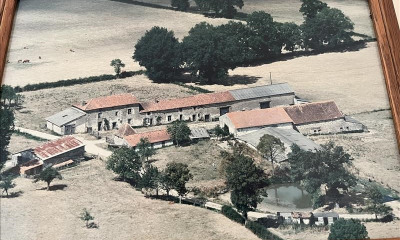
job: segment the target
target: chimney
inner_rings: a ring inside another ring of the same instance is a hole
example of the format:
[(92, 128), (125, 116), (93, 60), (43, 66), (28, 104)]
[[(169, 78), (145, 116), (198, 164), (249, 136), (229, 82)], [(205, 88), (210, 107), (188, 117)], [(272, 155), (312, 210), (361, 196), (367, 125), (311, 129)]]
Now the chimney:
[(87, 104), (86, 101), (82, 100), (81, 102), (81, 106), (85, 106)]

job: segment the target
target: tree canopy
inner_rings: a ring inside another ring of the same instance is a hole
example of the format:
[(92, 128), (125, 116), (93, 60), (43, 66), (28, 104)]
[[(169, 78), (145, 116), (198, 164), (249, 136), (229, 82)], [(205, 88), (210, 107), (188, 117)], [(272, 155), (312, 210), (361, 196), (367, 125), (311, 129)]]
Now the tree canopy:
[(2, 188), (4, 193), (5, 191), (7, 196), (9, 195), (9, 189), (11, 189), (15, 187), (16, 185), (13, 181), (16, 176), (8, 175), (4, 176), (1, 176), (0, 187), (1, 190)]
[(157, 196), (158, 194), (158, 190), (160, 186), (161, 178), (161, 174), (157, 167), (154, 166), (150, 164), (146, 164), (143, 170), (143, 173), (140, 180), (140, 184), (139, 184), (141, 188), (145, 188), (147, 190), (152, 189), (156, 189), (157, 191)]
[(191, 174), (187, 164), (172, 162), (168, 163), (164, 172), (164, 181), (166, 181), (168, 185), (172, 186), (172, 188), (176, 190), (181, 197), (185, 195), (187, 193), (186, 184), (189, 180), (193, 178), (193, 175)]
[(300, 11), (306, 19), (307, 18), (314, 18), (317, 14), (323, 10), (323, 9), (328, 8), (328, 5), (325, 3), (319, 0), (300, 0), (302, 1), (302, 5), (301, 6)]
[(198, 6), (200, 10), (207, 11), (214, 11), (216, 16), (219, 16), (227, 18), (233, 18), (237, 12), (236, 8), (240, 8), (241, 9), (244, 5), (244, 4), (243, 0), (195, 0), (196, 5)]
[(261, 189), (267, 186), (269, 182), (264, 173), (263, 170), (256, 166), (253, 159), (249, 157), (242, 155), (236, 155), (226, 168), (226, 179), (227, 185), (231, 191), (231, 200), (234, 206), (246, 216), (248, 211), (256, 208), (259, 202), (261, 202)]
[(372, 185), (367, 188), (367, 196), (369, 199), (368, 204), (366, 210), (375, 214), (375, 218), (377, 219), (379, 214), (387, 215), (388, 214), (393, 210), (390, 206), (386, 206), (383, 202), (384, 196), (376, 185)]
[(36, 175), (34, 178), (34, 182), (43, 181), (47, 183), (47, 190), (50, 190), (50, 186), (51, 182), (55, 179), (62, 179), (62, 175), (54, 168), (52, 167), (47, 167), (47, 168), (40, 172), (40, 174)]
[(150, 79), (157, 81), (172, 81), (175, 77), (181, 73), (182, 59), (182, 55), (178, 39), (174, 37), (174, 33), (165, 28), (157, 27), (153, 27), (151, 30), (147, 31), (143, 37), (139, 39), (135, 47), (133, 59), (139, 62), (140, 66), (146, 67), (146, 73)]
[(334, 48), (353, 42), (352, 36), (352, 32), (354, 29), (354, 24), (341, 10), (333, 8), (324, 8), (323, 10), (316, 14), (316, 16), (312, 18), (307, 18), (301, 27), (302, 29), (304, 41), (304, 46), (310, 49), (319, 50), (325, 48), (329, 49)]
[(189, 0), (171, 0), (171, 6), (177, 8), (177, 10), (184, 11), (188, 10), (188, 9), (190, 6)]
[(111, 61), (110, 66), (114, 67), (114, 70), (117, 76), (119, 77), (121, 72), (121, 68), (125, 67), (125, 64), (119, 59), (115, 59)]
[(7, 160), (9, 155), (8, 146), (10, 142), (11, 136), (14, 131), (14, 113), (12, 109), (8, 108), (5, 108), (1, 103), (0, 110), (0, 169), (1, 169)]
[(330, 233), (328, 237), (328, 240), (348, 240), (355, 239), (359, 240), (364, 239), (368, 239), (368, 233), (365, 226), (358, 220), (352, 219), (339, 219), (333, 223), (330, 227)]
[(275, 137), (271, 135), (265, 134), (260, 138), (260, 142), (257, 146), (257, 150), (266, 158), (270, 161), (271, 161), (273, 168), (273, 172), (274, 170), (274, 163), (280, 155), (284, 154), (285, 150), (285, 148), (284, 144), (280, 139)]
[(167, 131), (171, 136), (171, 137), (177, 146), (179, 146), (183, 143), (190, 141), (190, 137), (191, 131), (186, 122), (182, 121), (174, 121), (172, 124), (167, 127)]
[(148, 161), (149, 157), (150, 157), (156, 154), (156, 150), (151, 146), (151, 144), (147, 138), (141, 138), (139, 143), (136, 145), (137, 152), (142, 162)]
[(126, 181), (128, 180), (137, 183), (140, 178), (140, 174), (139, 173), (142, 166), (142, 162), (140, 161), (140, 157), (134, 149), (125, 147), (121, 147), (113, 152), (111, 156), (107, 159), (106, 168), (114, 172), (119, 175), (119, 177)]
[(344, 151), (343, 147), (339, 146), (336, 146), (331, 142), (322, 146), (322, 148), (314, 151), (305, 151), (299, 148), (296, 144), (291, 147), (292, 151), (288, 156), (291, 169), (291, 175), (295, 181), (301, 181), (307, 192), (313, 194), (319, 191), (321, 186), (325, 184), (327, 188), (327, 194), (331, 194), (336, 195), (339, 188), (345, 190), (356, 184), (356, 178), (350, 173), (348, 168), (352, 165), (349, 154)]

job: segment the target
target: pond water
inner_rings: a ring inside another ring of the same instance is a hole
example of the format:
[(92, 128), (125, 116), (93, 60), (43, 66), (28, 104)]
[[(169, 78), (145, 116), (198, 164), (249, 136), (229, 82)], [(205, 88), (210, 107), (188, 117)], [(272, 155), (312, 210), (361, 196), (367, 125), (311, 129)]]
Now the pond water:
[(306, 191), (298, 184), (294, 183), (289, 184), (278, 184), (268, 187), (266, 191), (269, 197), (264, 197), (262, 203), (259, 204), (260, 208), (266, 207), (272, 205), (276, 207), (281, 207), (282, 211), (290, 209), (291, 210), (303, 210), (312, 208), (311, 195)]

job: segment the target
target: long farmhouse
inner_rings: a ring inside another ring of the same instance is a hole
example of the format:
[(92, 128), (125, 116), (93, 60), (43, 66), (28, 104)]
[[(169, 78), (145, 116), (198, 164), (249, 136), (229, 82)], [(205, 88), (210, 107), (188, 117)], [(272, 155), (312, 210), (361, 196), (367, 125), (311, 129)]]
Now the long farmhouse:
[(136, 97), (129, 93), (96, 98), (71, 107), (50, 117), (46, 118), (47, 124), (47, 128), (59, 134), (64, 135), (114, 129), (117, 129), (124, 124), (128, 124), (132, 126), (149, 126), (154, 125), (167, 124), (176, 120), (191, 121), (217, 121), (219, 117), (227, 113), (231, 112), (270, 108), (280, 106), (284, 106), (293, 105), (295, 101), (295, 93), (286, 82), (279, 84), (267, 85), (256, 87), (233, 90), (217, 93), (201, 94), (188, 97), (148, 102), (140, 102)]

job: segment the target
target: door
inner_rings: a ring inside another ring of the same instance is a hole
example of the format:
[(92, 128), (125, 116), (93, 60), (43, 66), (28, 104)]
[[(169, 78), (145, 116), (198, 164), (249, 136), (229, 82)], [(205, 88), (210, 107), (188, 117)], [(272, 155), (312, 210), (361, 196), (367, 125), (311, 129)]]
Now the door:
[(224, 108), (220, 108), (220, 116), (225, 115), (227, 113), (229, 113), (230, 107), (222, 107)]

